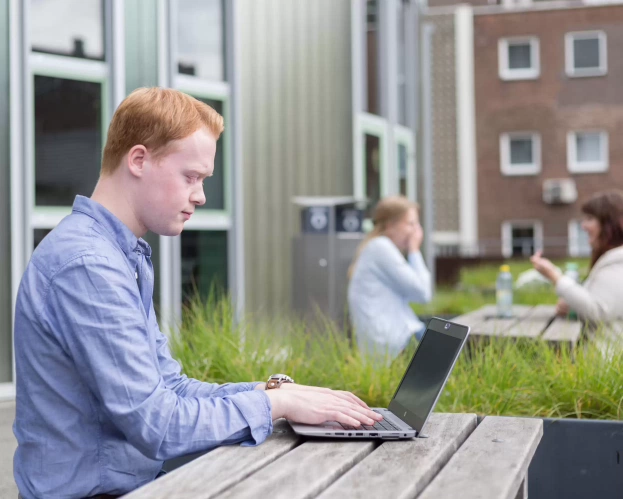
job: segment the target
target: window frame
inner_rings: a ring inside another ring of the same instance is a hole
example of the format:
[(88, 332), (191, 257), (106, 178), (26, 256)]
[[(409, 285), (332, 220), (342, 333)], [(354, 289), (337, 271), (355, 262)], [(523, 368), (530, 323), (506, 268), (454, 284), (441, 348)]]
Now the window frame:
[[(502, 38), (498, 40), (498, 74), (500, 79), (505, 81), (528, 80), (538, 79), (540, 76), (540, 41), (538, 37), (534, 36), (528, 36), (526, 37), (518, 37)], [(509, 46), (522, 43), (526, 43), (530, 46), (530, 50), (532, 67), (528, 69), (511, 69), (509, 66)]]
[[(241, 319), (244, 309), (244, 277), (243, 218), (240, 190), (235, 156), (239, 157), (240, 140), (233, 136), (239, 131), (234, 103), (235, 81), (234, 20), (238, 6), (223, 1), (224, 55), (225, 81), (206, 80), (196, 76), (179, 74), (177, 64), (177, 0), (158, 0), (158, 77), (160, 86), (174, 88), (195, 97), (221, 101), (223, 105), (223, 116), (226, 123), (233, 123), (222, 138), (224, 204), (223, 209), (197, 209), (192, 218), (185, 223), (184, 231), (227, 231), (228, 288), (236, 303), (236, 318)], [(182, 320), (182, 261), (181, 236), (160, 238), (160, 263), (161, 329), (169, 336), (177, 334)]]
[[(538, 132), (528, 131), (519, 131), (515, 132), (506, 132), (501, 134), (499, 139), (500, 155), (500, 167), (501, 173), (505, 176), (521, 176), (538, 175), (541, 171), (541, 137)], [(522, 164), (511, 164), (510, 160), (511, 140), (526, 138), (528, 137), (532, 138), (532, 144), (533, 162)]]
[(403, 145), (406, 149), (407, 153), (407, 172), (406, 183), (407, 189), (406, 196), (412, 201), (417, 202), (417, 162), (415, 138), (413, 131), (409, 128), (399, 125), (394, 125), (394, 148), (396, 152), (395, 191), (400, 194), (400, 175), (397, 150), (399, 145)]
[[(11, 282), (13, 311), (15, 307), (19, 284), (33, 251), (35, 229), (53, 229), (71, 210), (71, 206), (35, 206), (35, 164), (34, 137), (35, 127), (34, 104), (34, 80), (36, 75), (100, 83), (102, 87), (102, 147), (105, 143), (108, 124), (115, 108), (125, 96), (125, 71), (124, 4), (119, 0), (103, 0), (104, 12), (103, 22), (105, 59), (100, 61), (32, 51), (30, 33), (31, 5), (29, 1), (9, 0), (10, 108), (11, 234)], [(15, 360), (13, 354), (13, 374), (11, 383), (0, 383), (0, 396), (6, 393), (15, 395)]]
[[(582, 130), (575, 130), (567, 132), (567, 168), (569, 172), (574, 174), (593, 173), (602, 173), (609, 170), (609, 136), (607, 131), (602, 129), (586, 129)], [(577, 135), (583, 133), (599, 133), (600, 137), (600, 149), (602, 156), (602, 161), (584, 162), (578, 162), (577, 157)]]
[[(581, 31), (569, 32), (565, 34), (565, 68), (567, 76), (573, 78), (603, 76), (608, 73), (607, 42), (607, 36), (605, 32), (601, 30), (591, 30), (589, 31)], [(574, 41), (577, 39), (591, 39), (598, 38), (599, 54), (599, 65), (594, 68), (574, 68)]]
[(580, 224), (581, 226), (582, 219), (571, 219), (568, 223), (568, 252), (569, 256), (574, 257), (582, 258), (591, 256), (592, 250), (589, 245), (588, 251), (586, 252), (581, 251), (581, 249), (578, 243), (579, 239), (579, 234), (582, 230)]
[(529, 220), (510, 220), (502, 222), (501, 231), (501, 253), (504, 258), (512, 258), (512, 230), (515, 228), (532, 228), (534, 235), (534, 251), (543, 251), (543, 223), (539, 220)]
[(383, 118), (366, 113), (360, 113), (357, 117), (357, 139), (356, 150), (358, 158), (356, 165), (359, 165), (354, 169), (355, 177), (355, 197), (358, 199), (367, 199), (367, 193), (366, 166), (365, 135), (371, 135), (379, 138), (379, 155), (380, 163), (379, 167), (380, 197), (386, 196), (392, 193), (391, 180), (391, 175), (389, 170), (388, 131), (388, 124)]

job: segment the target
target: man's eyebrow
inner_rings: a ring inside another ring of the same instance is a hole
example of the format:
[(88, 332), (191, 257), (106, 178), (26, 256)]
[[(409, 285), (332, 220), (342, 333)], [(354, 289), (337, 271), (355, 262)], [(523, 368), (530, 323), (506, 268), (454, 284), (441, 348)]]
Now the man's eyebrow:
[(213, 172), (209, 174), (205, 173), (204, 174), (205, 170), (201, 171), (194, 168), (190, 168), (188, 171), (188, 173), (196, 174), (197, 176), (205, 178), (211, 177), (213, 176)]

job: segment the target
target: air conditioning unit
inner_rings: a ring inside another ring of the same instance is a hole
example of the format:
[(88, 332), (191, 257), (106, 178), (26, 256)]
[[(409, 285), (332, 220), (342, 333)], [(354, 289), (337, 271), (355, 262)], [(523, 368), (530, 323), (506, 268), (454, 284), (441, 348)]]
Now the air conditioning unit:
[(511, 8), (515, 8), (528, 7), (532, 5), (533, 1), (531, 0), (500, 0), (500, 4), (504, 7)]
[(575, 180), (566, 178), (564, 179), (548, 179), (543, 182), (543, 199), (546, 204), (570, 204), (576, 201), (578, 196)]

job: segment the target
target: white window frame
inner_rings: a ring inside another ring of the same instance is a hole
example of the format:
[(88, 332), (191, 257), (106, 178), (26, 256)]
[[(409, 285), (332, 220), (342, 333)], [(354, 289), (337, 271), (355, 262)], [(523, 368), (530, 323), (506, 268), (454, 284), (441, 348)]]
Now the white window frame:
[(502, 255), (504, 258), (508, 258), (512, 257), (512, 228), (532, 228), (534, 232), (534, 251), (543, 251), (543, 225), (541, 221), (537, 220), (512, 220), (503, 222), (501, 227), (502, 249)]
[[(108, 124), (115, 108), (125, 95), (125, 68), (124, 5), (123, 0), (104, 0), (104, 42), (106, 58), (103, 62), (32, 51), (30, 37), (30, 3), (19, 0), (10, 0), (9, 9), (10, 48), (11, 142), (11, 219), (12, 297), (14, 310), (20, 281), (34, 248), (34, 230), (39, 229), (52, 229), (71, 211), (71, 207), (35, 206), (34, 124), (34, 79), (37, 75), (100, 83), (102, 87), (102, 148), (105, 143)], [(14, 393), (15, 363), (13, 358), (13, 383), (0, 383), (0, 395)]]
[[(209, 231), (226, 231), (228, 235), (228, 246), (227, 250), (229, 290), (235, 301), (236, 317), (241, 320), (244, 312), (244, 234), (242, 181), (237, 175), (241, 144), (238, 135), (240, 131), (239, 121), (232, 97), (237, 88), (236, 79), (234, 47), (236, 10), (240, 8), (236, 3), (224, 2), (225, 62), (227, 81), (206, 80), (196, 76), (179, 74), (177, 66), (177, 0), (158, 0), (159, 62), (159, 86), (171, 87), (196, 97), (221, 101), (225, 123), (233, 123), (223, 137), (222, 143), (224, 175), (224, 209), (198, 209), (191, 219), (185, 223), (184, 230)], [(181, 236), (171, 238), (160, 236), (160, 264), (161, 328), (167, 335), (176, 334), (182, 318)]]
[[(565, 34), (565, 61), (566, 73), (568, 77), (590, 77), (606, 75), (608, 71), (607, 56), (607, 36), (604, 31), (597, 30), (593, 31), (570, 32)], [(598, 67), (592, 68), (574, 68), (574, 40), (579, 39), (592, 39), (597, 38), (599, 42), (599, 63)]]
[(355, 182), (355, 197), (358, 199), (365, 199), (367, 187), (366, 174), (365, 135), (371, 135), (379, 138), (379, 157), (380, 163), (379, 167), (380, 179), (380, 196), (383, 197), (396, 192), (392, 186), (389, 164), (388, 137), (388, 125), (386, 120), (380, 117), (366, 113), (361, 113), (356, 117), (357, 125), (357, 137), (355, 150), (356, 168), (354, 168)]
[[(505, 81), (538, 79), (540, 75), (540, 42), (538, 37), (532, 36), (526, 37), (501, 38), (498, 42), (498, 69), (500, 79)], [(509, 66), (509, 45), (521, 44), (520, 43), (528, 44), (530, 48), (532, 68), (512, 69)]]
[[(524, 131), (526, 132), (511, 132), (500, 134), (500, 168), (503, 175), (508, 176), (515, 176), (536, 175), (541, 172), (541, 136), (536, 132)], [(533, 163), (517, 164), (515, 165), (510, 163), (510, 142), (514, 139), (523, 139), (527, 138), (532, 138)]]
[(578, 244), (579, 234), (582, 230), (581, 225), (582, 219), (573, 219), (568, 221), (568, 252), (569, 256), (574, 257), (589, 257), (592, 251), (589, 247), (587, 252), (582, 251)]
[[(609, 168), (609, 140), (608, 133), (603, 130), (578, 130), (568, 132), (567, 137), (567, 165), (569, 173), (599, 173), (606, 172)], [(601, 138), (601, 147), (602, 161), (586, 162), (579, 162), (577, 159), (577, 135), (584, 133), (599, 133)]]
[[(409, 172), (411, 176), (408, 186), (409, 196), (414, 200), (416, 196), (415, 131), (417, 116), (415, 61), (418, 55), (414, 48), (411, 52), (406, 49), (405, 58), (405, 76), (407, 80), (407, 119), (409, 126), (399, 125), (397, 108), (398, 102), (398, 31), (396, 27), (399, 8), (398, 0), (385, 0), (379, 3), (378, 39), (379, 49), (379, 105), (380, 111), (378, 115), (365, 112), (367, 99), (366, 92), (367, 65), (366, 48), (366, 0), (351, 0), (351, 42), (353, 125), (353, 191), (356, 199), (366, 199), (365, 156), (365, 134), (379, 137), (380, 167), (380, 197), (399, 193), (399, 184), (397, 146), (404, 143), (411, 152)], [(412, 30), (406, 30), (407, 47), (417, 47), (417, 43), (408, 43), (415, 40)], [(414, 9), (407, 9), (408, 21), (415, 25), (417, 16)]]
[(416, 150), (415, 137), (413, 131), (409, 128), (399, 125), (394, 125), (394, 148), (396, 151), (395, 189), (396, 193), (400, 193), (400, 184), (399, 159), (397, 151), (399, 145), (405, 146), (407, 155), (407, 160), (406, 183), (407, 189), (406, 196), (412, 201), (417, 202), (417, 175)]

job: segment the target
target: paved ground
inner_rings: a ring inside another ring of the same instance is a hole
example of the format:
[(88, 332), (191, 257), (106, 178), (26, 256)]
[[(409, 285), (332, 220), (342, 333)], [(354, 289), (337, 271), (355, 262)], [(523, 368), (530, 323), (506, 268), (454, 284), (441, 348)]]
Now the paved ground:
[(15, 413), (15, 404), (12, 402), (0, 402), (0, 499), (16, 499), (18, 494), (16, 486), (13, 479), (13, 454), (16, 447), (16, 442), (12, 430), (12, 425)]

